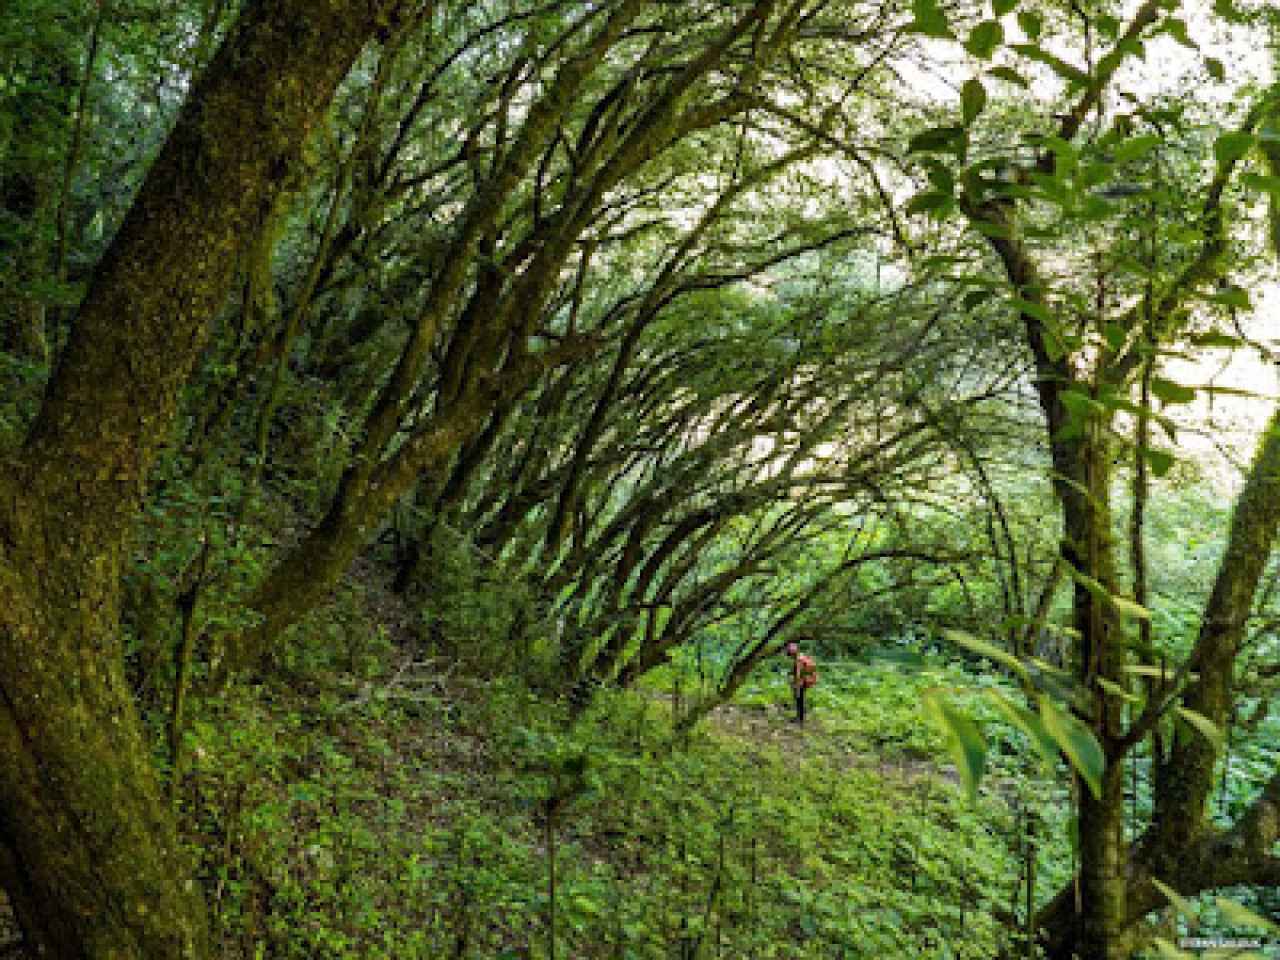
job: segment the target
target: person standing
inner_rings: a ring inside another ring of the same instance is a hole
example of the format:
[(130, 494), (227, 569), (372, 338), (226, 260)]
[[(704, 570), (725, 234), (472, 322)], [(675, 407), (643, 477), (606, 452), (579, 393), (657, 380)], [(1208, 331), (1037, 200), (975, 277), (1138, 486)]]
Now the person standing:
[(817, 683), (818, 673), (815, 661), (810, 657), (801, 653), (797, 644), (793, 642), (784, 647), (785, 654), (793, 659), (790, 678), (796, 713), (795, 722), (803, 725), (806, 713), (806, 701), (807, 691)]

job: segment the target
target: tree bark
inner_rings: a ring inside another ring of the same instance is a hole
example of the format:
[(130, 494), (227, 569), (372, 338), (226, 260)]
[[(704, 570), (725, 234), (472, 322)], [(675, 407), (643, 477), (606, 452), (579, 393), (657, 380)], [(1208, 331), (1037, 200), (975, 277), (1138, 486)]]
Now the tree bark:
[[(1104, 413), (1080, 414), (1073, 423), (1063, 398), (1067, 390), (1089, 393), (1090, 386), (1075, 373), (1066, 357), (1050, 347), (1050, 333), (1033, 312), (1024, 312), (1022, 319), (1036, 371), (1035, 386), (1045, 422), (1048, 446), (1054, 469), (1054, 486), (1063, 519), (1062, 559), (1077, 576), (1073, 599), (1072, 626), (1078, 634), (1076, 676), (1090, 699), (1090, 726), (1105, 750), (1124, 736), (1121, 702), (1097, 685), (1100, 679), (1119, 684), (1124, 683), (1125, 640), (1116, 615), (1101, 594), (1118, 595), (1115, 554), (1111, 533), (1108, 425)], [(1078, 820), (1080, 861), (1077, 890), (1064, 891), (1054, 905), (1062, 920), (1045, 941), (1046, 955), (1055, 960), (1122, 960), (1125, 956), (1126, 901), (1128, 891), (1122, 762), (1110, 757), (1096, 796), (1081, 787)], [(996, 200), (978, 204), (966, 201), (970, 220), (1000, 228), (987, 240), (1002, 261), (1008, 280), (1019, 297), (1050, 311), (1038, 267), (1021, 241), (1016, 211)]]
[(193, 89), (115, 240), (97, 268), (26, 442), (0, 470), (0, 880), (13, 897), (30, 949), (36, 956), (66, 958), (180, 958), (207, 956), (208, 930), (201, 894), (160, 785), (124, 673), (118, 627), (121, 560), (156, 454), (173, 432), (180, 393), (205, 337), (206, 324), (228, 293), (240, 248), (299, 158), (303, 143), (362, 47), (395, 7), (389, 0), (258, 0), (247, 4), (236, 27)]

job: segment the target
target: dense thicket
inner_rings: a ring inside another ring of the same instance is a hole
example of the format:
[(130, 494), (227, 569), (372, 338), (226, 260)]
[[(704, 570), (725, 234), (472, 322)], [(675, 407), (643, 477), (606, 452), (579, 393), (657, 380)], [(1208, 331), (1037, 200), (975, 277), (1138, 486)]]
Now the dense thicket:
[[(1278, 254), (1263, 241), (1277, 188), (1276, 91), (1196, 56), (1197, 75), (1230, 87), (1244, 107), (1146, 94), (1132, 73), (1162, 37), (1196, 45), (1170, 5), (974, 4), (824, 2), (380, 3), (139, 3), (19, 4), (0, 27), (0, 302), (4, 317), (0, 513), (0, 874), (33, 951), (53, 957), (208, 956), (208, 922), (175, 818), (190, 701), (289, 665), (291, 645), (359, 557), (391, 566), (395, 590), (422, 612), (421, 642), (444, 649), (468, 639), (450, 608), (457, 555), (477, 556), (505, 586), (501, 630), (486, 637), (490, 663), (524, 661), (548, 695), (635, 682), (695, 649), (716, 665), (686, 725), (729, 697), (788, 639), (812, 640), (834, 654), (895, 634), (966, 628), (1022, 682), (1031, 709), (1014, 713), (1033, 742), (1070, 759), (1078, 797), (1079, 873), (1038, 916), (1048, 956), (1127, 957), (1167, 893), (1280, 883), (1280, 770), (1224, 824), (1207, 813), (1225, 735), (1266, 715), (1276, 674), (1265, 584), (1280, 507), (1274, 495), (1280, 432), (1265, 430), (1201, 611), (1165, 630), (1147, 519), (1169, 501), (1179, 406), (1195, 398), (1171, 363), (1196, 351), (1251, 348), (1238, 317)], [(955, 95), (932, 96), (911, 72), (951, 57), (964, 65)], [(1125, 776), (1150, 770), (1146, 812), (1125, 805)], [(1221, 16), (1260, 32), (1259, 16), (1224, 6)]]

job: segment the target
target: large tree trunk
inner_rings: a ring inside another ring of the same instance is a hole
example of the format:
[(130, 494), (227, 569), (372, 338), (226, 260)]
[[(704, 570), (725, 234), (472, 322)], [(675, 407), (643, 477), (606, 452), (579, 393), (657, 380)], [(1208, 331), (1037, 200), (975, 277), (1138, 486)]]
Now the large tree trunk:
[[(1124, 913), (1114, 942), (1130, 941), (1136, 924), (1150, 911), (1166, 904), (1165, 896), (1150, 882), (1154, 877), (1187, 896), (1234, 884), (1280, 884), (1280, 861), (1270, 853), (1280, 835), (1280, 774), (1276, 775), (1247, 813), (1228, 831), (1215, 830), (1207, 818), (1207, 802), (1215, 784), (1216, 754), (1211, 744), (1197, 733), (1179, 739), (1161, 765), (1153, 822), (1124, 861), (1109, 868), (1109, 875), (1125, 883)], [(1243, 642), (1254, 595), (1280, 530), (1280, 415), (1272, 417), (1235, 508), (1227, 545), (1204, 615), (1191, 663), (1198, 677), (1181, 701), (1225, 729), (1229, 714), (1236, 659)], [(1055, 959), (1084, 955), (1083, 929), (1074, 907), (1074, 892), (1069, 886), (1041, 911), (1039, 919), (1047, 955)], [(1080, 842), (1100, 831), (1085, 828), (1082, 817)]]
[(203, 955), (207, 935), (203, 905), (168, 805), (164, 802), (123, 672), (116, 629), (118, 610), (114, 557), (60, 558), (56, 527), (62, 518), (19, 501), (28, 512), (6, 530), (18, 533), (24, 548), (7, 553), (0, 583), (0, 629), (5, 637), (0, 662), (0, 798), (0, 880), (11, 893), (27, 940), (37, 957), (195, 957)]
[(204, 957), (209, 939), (201, 896), (156, 775), (123, 671), (118, 626), (120, 560), (157, 451), (172, 433), (182, 387), (203, 341), (207, 323), (229, 290), (239, 249), (297, 161), (303, 142), (363, 45), (393, 4), (371, 0), (257, 0), (246, 5), (240, 21), (188, 98), (172, 134), (94, 277), (27, 441), (0, 471), (0, 880), (11, 896), (33, 953), (58, 958)]

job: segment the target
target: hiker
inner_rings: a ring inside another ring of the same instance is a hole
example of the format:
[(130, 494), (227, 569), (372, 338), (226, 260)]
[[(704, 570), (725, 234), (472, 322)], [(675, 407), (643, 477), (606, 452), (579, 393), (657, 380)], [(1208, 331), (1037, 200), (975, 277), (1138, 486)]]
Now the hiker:
[(818, 673), (815, 661), (810, 657), (799, 652), (798, 645), (793, 642), (787, 644), (783, 651), (793, 660), (790, 677), (796, 712), (795, 722), (802, 725), (805, 719), (807, 690), (817, 684)]

